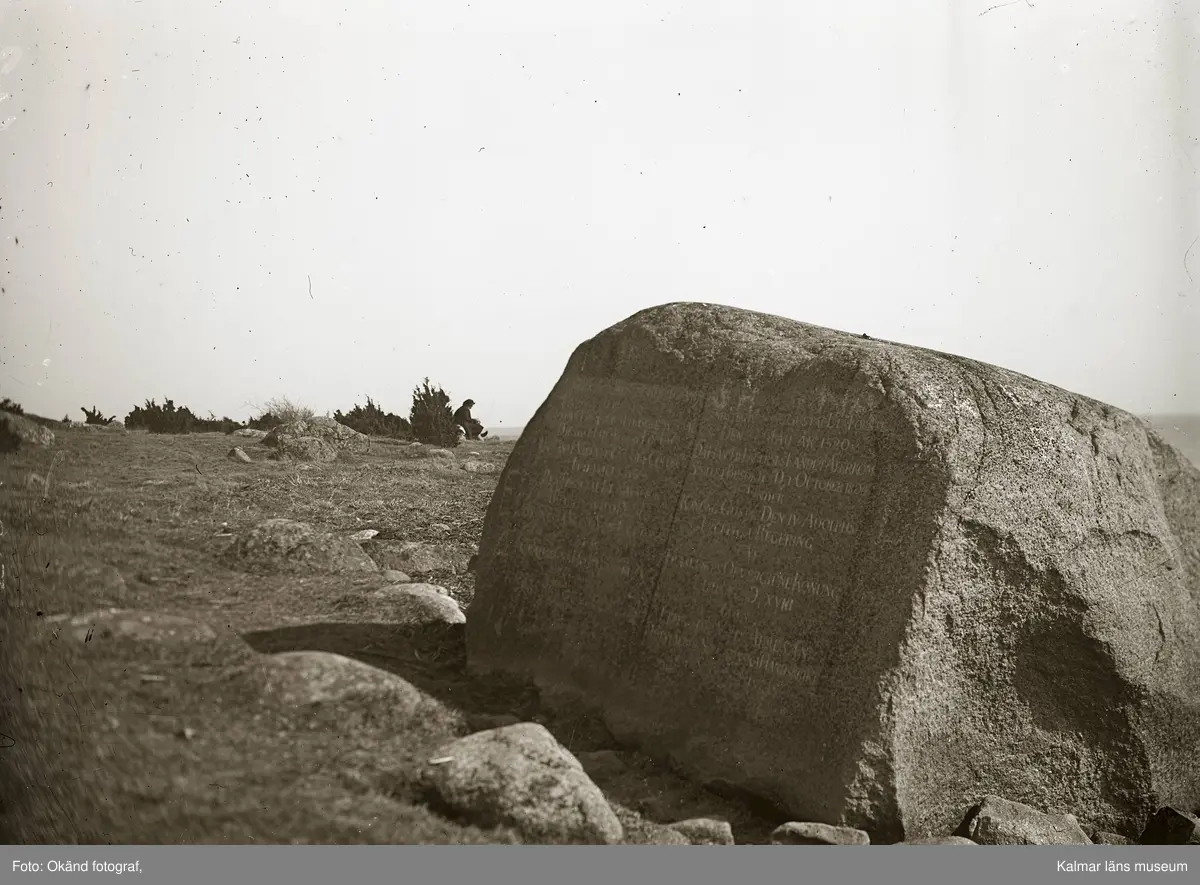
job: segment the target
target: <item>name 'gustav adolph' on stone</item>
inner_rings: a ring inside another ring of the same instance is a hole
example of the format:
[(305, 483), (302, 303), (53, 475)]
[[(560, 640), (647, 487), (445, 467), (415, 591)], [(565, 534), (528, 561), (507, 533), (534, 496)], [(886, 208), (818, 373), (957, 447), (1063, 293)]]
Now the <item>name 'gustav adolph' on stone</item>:
[(882, 837), (953, 829), (981, 794), (992, 793), (1039, 807), (1070, 806), (1084, 823), (1114, 832), (1138, 828), (1156, 803), (1200, 804), (1200, 511), (1200, 473), (1138, 417), (1008, 370), (958, 357), (716, 305), (679, 303), (642, 311), (580, 345), (510, 456), (486, 517), (467, 638), (469, 666), (476, 672), (505, 671), (581, 695), (600, 708), (611, 731), (707, 781), (737, 785), (775, 801), (798, 819), (864, 828)]

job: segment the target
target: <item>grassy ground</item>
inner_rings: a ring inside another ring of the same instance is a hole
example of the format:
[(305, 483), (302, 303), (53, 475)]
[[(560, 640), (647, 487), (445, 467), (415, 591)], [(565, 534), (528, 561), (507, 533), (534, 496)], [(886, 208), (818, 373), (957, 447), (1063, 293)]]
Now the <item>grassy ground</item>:
[[(461, 626), (416, 631), (346, 611), (345, 598), (381, 585), (380, 577), (256, 577), (222, 566), (219, 557), (230, 536), (271, 517), (289, 517), (340, 533), (376, 528), (379, 539), (427, 540), (473, 554), (498, 473), (473, 473), (447, 466), (423, 448), (376, 441), (371, 454), (317, 466), (269, 462), (257, 442), (213, 433), (174, 437), (61, 430), (53, 448), (28, 447), (0, 461), (0, 843), (458, 843), (514, 841), (514, 834), (452, 820), (431, 809), (413, 781), (414, 766), (442, 743), (483, 726), (491, 714), (539, 717), (574, 752), (615, 748), (602, 726), (585, 714), (543, 714), (534, 691), (521, 685), (473, 680), (465, 674)], [(295, 650), (335, 651), (400, 675), (444, 704), (417, 721), (391, 715), (385, 705), (287, 708), (263, 702), (262, 655)], [(760, 842), (780, 819), (690, 786), (643, 758), (624, 752), (626, 769), (597, 778), (635, 842), (650, 840), (660, 823), (706, 814), (729, 818), (740, 841)], [(54, 617), (109, 607), (147, 610), (196, 619), (219, 633), (216, 642), (78, 641)], [(502, 466), (513, 442), (465, 444), (456, 451), (457, 463), (472, 458)], [(429, 579), (446, 587), (469, 614), (473, 577), (446, 573)], [(238, 464), (225, 457), (232, 444), (241, 444), (256, 463)]]

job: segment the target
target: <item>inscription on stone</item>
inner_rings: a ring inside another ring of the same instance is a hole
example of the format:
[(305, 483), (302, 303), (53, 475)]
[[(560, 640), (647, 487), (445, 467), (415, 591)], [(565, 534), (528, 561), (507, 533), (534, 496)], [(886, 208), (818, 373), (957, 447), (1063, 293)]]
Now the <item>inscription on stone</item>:
[(751, 717), (770, 716), (774, 695), (809, 691), (822, 676), (823, 662), (837, 636), (838, 600), (852, 587), (860, 533), (877, 468), (872, 430), (876, 393), (790, 383), (785, 392), (724, 389), (711, 391), (576, 376), (550, 405), (545, 420), (556, 432), (538, 434), (539, 448), (529, 461), (539, 472), (522, 478), (519, 501), (509, 501), (524, 540), (500, 555), (520, 557), (524, 574), (538, 574), (561, 587), (556, 605), (528, 615), (551, 620), (554, 631), (526, 622), (530, 633), (558, 635), (568, 659), (607, 663), (610, 680), (633, 681), (649, 672), (681, 677), (720, 666), (723, 687), (697, 687), (719, 709)]

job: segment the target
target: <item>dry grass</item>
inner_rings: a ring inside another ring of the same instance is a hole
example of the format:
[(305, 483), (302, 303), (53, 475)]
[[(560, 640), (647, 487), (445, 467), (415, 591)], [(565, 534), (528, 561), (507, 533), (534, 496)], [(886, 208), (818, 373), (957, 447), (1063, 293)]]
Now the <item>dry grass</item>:
[[(254, 577), (220, 565), (224, 525), (235, 533), (280, 515), (339, 532), (376, 528), (381, 539), (425, 540), (474, 553), (498, 473), (471, 473), (449, 466), (426, 448), (381, 443), (368, 455), (317, 466), (270, 462), (255, 441), (218, 434), (179, 436), (63, 431), (53, 449), (28, 446), (0, 461), (0, 843), (456, 843), (513, 841), (505, 830), (481, 830), (447, 819), (429, 808), (409, 777), (415, 763), (440, 743), (466, 732), (486, 714), (512, 713), (526, 719), (537, 713), (536, 694), (522, 685), (473, 681), (465, 675), (461, 627), (416, 631), (348, 615), (338, 600), (379, 585), (375, 577)], [(339, 652), (398, 674), (445, 704), (446, 712), (414, 722), (397, 720), (378, 708), (278, 710), (264, 703), (254, 669), (260, 654), (301, 649)], [(653, 828), (646, 822), (716, 812), (732, 819), (741, 838), (758, 842), (774, 822), (695, 790), (643, 760), (605, 787), (636, 841)], [(217, 642), (188, 644), (74, 641), (46, 618), (111, 606), (169, 613), (202, 621), (219, 631)], [(559, 738), (576, 752), (612, 745), (592, 719), (581, 714), (546, 721)], [(452, 464), (471, 458), (504, 462), (512, 442), (461, 445)], [(470, 574), (432, 576), (468, 609), (474, 591)], [(239, 464), (224, 457), (232, 445), (242, 445), (257, 463)]]

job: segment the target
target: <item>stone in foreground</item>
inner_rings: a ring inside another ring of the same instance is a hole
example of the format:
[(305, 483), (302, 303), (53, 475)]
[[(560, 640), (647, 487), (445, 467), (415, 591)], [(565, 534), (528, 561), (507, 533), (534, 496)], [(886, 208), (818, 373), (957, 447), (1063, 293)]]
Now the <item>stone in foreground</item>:
[(1200, 796), (1200, 472), (1142, 420), (1113, 407), (1013, 372), (963, 358), (720, 306), (674, 303), (639, 313), (581, 345), (514, 447), (487, 512), (467, 633), (469, 664), (474, 672), (502, 671), (575, 692), (599, 707), (614, 735), (707, 781), (728, 783), (766, 797), (798, 819), (860, 827), (884, 843), (912, 833), (952, 832), (981, 794), (996, 793), (1041, 808), (1072, 808), (1092, 828), (1135, 833), (1159, 805), (1197, 806)]
[(1073, 814), (1048, 814), (1027, 805), (995, 796), (988, 796), (970, 812), (963, 826), (966, 836), (978, 844), (999, 845), (1093, 844), (1081, 827)]
[(774, 830), (770, 836), (771, 843), (778, 845), (867, 845), (870, 841), (868, 834), (861, 830), (813, 822), (787, 822)]
[(621, 841), (624, 829), (598, 787), (591, 781), (576, 758), (540, 724), (522, 723), (490, 731), (477, 732), (440, 748), (426, 765), (421, 779), (451, 811), (483, 827), (510, 826), (519, 831), (527, 844), (614, 844)]

